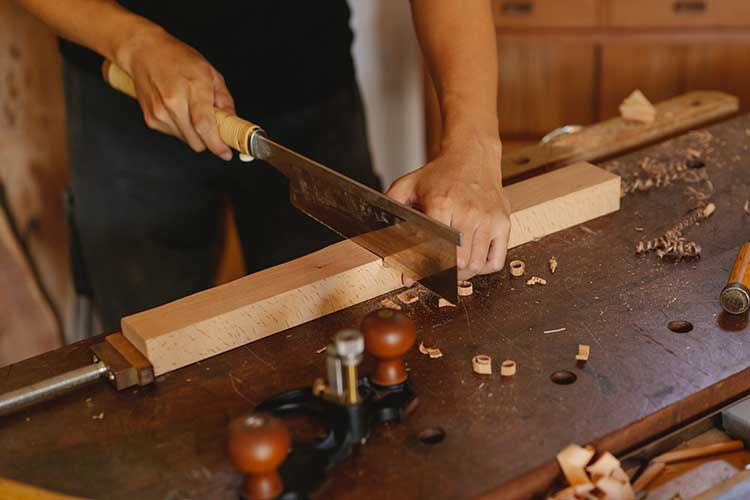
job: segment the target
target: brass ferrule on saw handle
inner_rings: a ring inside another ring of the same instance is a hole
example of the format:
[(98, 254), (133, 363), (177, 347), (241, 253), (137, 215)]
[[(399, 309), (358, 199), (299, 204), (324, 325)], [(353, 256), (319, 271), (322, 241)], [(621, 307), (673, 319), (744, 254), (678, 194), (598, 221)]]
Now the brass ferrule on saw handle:
[[(255, 156), (253, 152), (252, 139), (255, 134), (266, 135), (261, 127), (249, 121), (235, 115), (231, 115), (225, 112), (215, 108), (215, 117), (221, 139), (228, 146), (251, 158)], [(105, 60), (102, 66), (103, 77), (113, 88), (136, 99), (136, 93), (134, 81), (124, 70), (109, 60)]]

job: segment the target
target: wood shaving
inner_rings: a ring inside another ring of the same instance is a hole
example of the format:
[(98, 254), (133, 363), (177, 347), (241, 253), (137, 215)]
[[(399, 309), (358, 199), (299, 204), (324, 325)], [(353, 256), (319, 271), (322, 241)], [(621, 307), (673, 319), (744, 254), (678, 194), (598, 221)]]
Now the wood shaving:
[(525, 263), (520, 260), (512, 260), (509, 265), (509, 271), (512, 276), (517, 277), (522, 276), (525, 272)]
[(714, 213), (716, 208), (713, 203), (708, 203), (707, 205), (694, 209), (686, 216), (681, 219), (661, 236), (650, 240), (642, 240), (637, 243), (635, 248), (636, 254), (640, 254), (653, 251), (661, 258), (669, 256), (679, 259), (687, 257), (698, 257), (702, 250), (699, 244), (693, 241), (689, 241), (683, 237), (683, 230), (702, 221), (708, 218)]
[(628, 476), (624, 471), (619, 460), (612, 453), (604, 452), (593, 464), (588, 465), (594, 454), (593, 448), (589, 447), (583, 448), (572, 443), (557, 455), (557, 459), (569, 486), (552, 496), (552, 500), (589, 500), (593, 499), (610, 500), (635, 500), (635, 495)]
[(484, 375), (488, 375), (492, 374), (491, 356), (486, 355), (477, 355), (472, 358), (472, 368), (475, 373)]
[(588, 234), (594, 235), (598, 234), (595, 231), (585, 226), (580, 226), (580, 229), (584, 232)]
[(104, 413), (99, 413), (98, 415), (94, 415), (93, 414), (92, 419), (97, 420), (102, 420), (104, 417)]
[(317, 350), (316, 349), (316, 354), (320, 354), (326, 351), (327, 350), (327, 346), (325, 346), (321, 348)]
[(516, 362), (512, 360), (506, 360), (501, 363), (501, 368), (500, 375), (503, 377), (509, 377), (514, 376), (516, 372), (517, 366)]
[(543, 278), (536, 276), (532, 276), (528, 281), (527, 279), (526, 285), (530, 286), (534, 286), (538, 284), (541, 285), (546, 285), (547, 281)]
[(381, 300), (380, 304), (389, 309), (397, 310), (401, 310), (402, 309), (400, 305), (396, 303), (391, 299), (390, 298), (386, 298), (382, 300)]
[(403, 292), (396, 295), (398, 299), (405, 304), (411, 304), (419, 300), (418, 290), (407, 290)]
[(750, 215), (750, 200), (747, 200), (745, 203), (743, 208), (746, 214)]
[(551, 273), (554, 274), (558, 266), (558, 262), (554, 256), (552, 256), (549, 260), (549, 268)]
[(640, 191), (648, 191), (654, 189), (666, 188), (677, 181), (694, 184), (710, 180), (708, 174), (705, 168), (694, 169), (689, 167), (686, 160), (663, 162), (647, 157), (642, 160), (639, 164), (640, 168), (647, 174), (647, 177), (634, 176), (622, 179), (621, 191), (621, 195), (631, 194)]
[(444, 356), (439, 348), (430, 347), (426, 347), (422, 341), (418, 348), (420, 353), (427, 355), (432, 359), (438, 359)]
[(622, 118), (628, 121), (632, 121), (645, 124), (654, 122), (656, 115), (656, 109), (640, 90), (636, 89), (620, 104), (619, 109)]
[(458, 282), (458, 286), (457, 290), (459, 296), (469, 296), (473, 294), (473, 286), (471, 282), (462, 280)]
[(578, 348), (578, 352), (576, 356), (576, 360), (579, 361), (586, 361), (589, 359), (590, 351), (590, 346), (585, 344), (579, 344)]
[(563, 327), (561, 328), (549, 330), (545, 330), (543, 333), (547, 334), (563, 332), (564, 330), (565, 332), (567, 328), (565, 327)]
[(592, 483), (584, 469), (594, 455), (594, 451), (591, 447), (584, 448), (574, 444), (571, 444), (557, 454), (557, 460), (564, 475), (569, 485), (574, 486)]
[(636, 232), (644, 232), (645, 229), (643, 227), (637, 227), (639, 226), (634, 227), (634, 229)]
[(448, 307), (456, 307), (456, 305), (445, 299), (441, 297), (440, 297), (438, 301), (438, 306), (439, 308)]

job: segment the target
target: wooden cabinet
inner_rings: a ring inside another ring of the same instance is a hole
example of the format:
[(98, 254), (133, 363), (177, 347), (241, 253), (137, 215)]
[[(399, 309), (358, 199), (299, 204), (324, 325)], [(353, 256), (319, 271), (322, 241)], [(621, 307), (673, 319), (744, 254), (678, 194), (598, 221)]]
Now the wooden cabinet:
[[(738, 96), (743, 110), (747, 110), (750, 102), (750, 0), (493, 0), (499, 61), (498, 118), (506, 151), (538, 141), (546, 133), (565, 124), (589, 124), (617, 115), (620, 102), (634, 89), (640, 88), (654, 103), (691, 90), (719, 90)], [(431, 147), (440, 135), (427, 133)], [(428, 111), (428, 118), (439, 116), (433, 109)], [(428, 125), (428, 131), (438, 128)]]

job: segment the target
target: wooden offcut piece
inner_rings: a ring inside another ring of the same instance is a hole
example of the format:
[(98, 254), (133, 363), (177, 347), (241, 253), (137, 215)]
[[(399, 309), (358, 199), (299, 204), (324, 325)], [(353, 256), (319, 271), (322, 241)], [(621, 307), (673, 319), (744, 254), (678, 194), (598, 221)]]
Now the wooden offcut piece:
[(656, 109), (640, 90), (635, 90), (623, 101), (619, 108), (622, 118), (626, 120), (645, 124), (654, 122), (656, 115)]
[[(350, 241), (343, 241), (306, 256), (150, 310), (126, 317), (122, 321), (123, 335), (152, 362), (155, 376), (265, 337), (392, 291), (402, 287), (401, 272), (394, 268), (385, 266), (380, 258)], [(506, 190), (512, 206), (510, 248), (617, 210), (620, 198), (620, 178), (592, 165), (581, 163), (510, 186)]]
[(611, 157), (661, 140), (735, 114), (739, 109), (739, 100), (735, 97), (718, 91), (692, 91), (656, 104), (656, 117), (653, 122), (636, 126), (621, 117), (614, 118), (585, 127), (580, 131), (573, 134), (561, 136), (547, 143), (532, 146), (504, 155), (502, 159), (502, 173), (504, 183), (526, 177), (532, 173), (565, 165), (580, 161), (596, 161)]

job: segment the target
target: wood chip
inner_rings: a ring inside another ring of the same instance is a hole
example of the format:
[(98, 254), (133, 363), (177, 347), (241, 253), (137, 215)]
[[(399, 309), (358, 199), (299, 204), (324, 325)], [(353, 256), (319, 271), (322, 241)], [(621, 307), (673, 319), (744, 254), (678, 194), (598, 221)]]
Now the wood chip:
[(620, 461), (613, 455), (609, 452), (605, 452), (591, 465), (585, 468), (590, 475), (593, 482), (597, 482), (600, 478), (612, 475), (613, 471), (620, 467)]
[(744, 205), (744, 210), (749, 216), (750, 214), (750, 200), (747, 200)]
[(381, 300), (380, 304), (389, 309), (398, 310), (402, 310), (401, 306), (389, 298), (384, 298), (386, 299)]
[(585, 344), (579, 344), (578, 348), (578, 352), (576, 356), (576, 360), (579, 361), (587, 361), (589, 358), (590, 350), (590, 346)]
[(655, 120), (656, 114), (656, 110), (650, 102), (640, 90), (635, 90), (622, 102), (619, 108), (622, 118), (629, 121), (633, 121), (641, 123), (651, 123)]
[(587, 474), (584, 469), (588, 464), (594, 454), (594, 450), (588, 447), (584, 448), (574, 444), (571, 444), (557, 454), (557, 460), (564, 475), (569, 485), (574, 486), (591, 483)]
[(554, 274), (558, 266), (558, 262), (554, 256), (552, 256), (549, 260), (549, 268), (551, 273)]
[(425, 346), (423, 342), (420, 342), (418, 349), (421, 354), (428, 355), (432, 359), (437, 359), (443, 357), (443, 354), (439, 348), (429, 347)]
[(638, 226), (634, 227), (634, 230), (638, 232), (644, 232), (645, 229), (643, 227), (639, 227)]
[(327, 346), (325, 346), (321, 348), (317, 350), (316, 349), (316, 354), (320, 354), (326, 351), (327, 350)]
[(456, 305), (445, 299), (441, 297), (440, 297), (438, 301), (438, 306), (439, 308), (448, 307), (456, 307)]
[(516, 372), (517, 366), (516, 362), (512, 360), (506, 360), (501, 363), (501, 369), (500, 374), (504, 377), (509, 377), (514, 376)]
[(595, 483), (598, 490), (600, 490), (604, 495), (601, 500), (635, 500), (635, 495), (629, 482), (624, 483), (619, 481), (612, 477), (603, 477)]
[(492, 374), (491, 357), (487, 355), (477, 355), (472, 358), (472, 368), (475, 373), (484, 375), (488, 375)]
[(567, 328), (565, 327), (563, 327), (561, 328), (549, 330), (545, 330), (543, 333), (547, 334), (563, 332), (564, 330), (565, 332)]
[(93, 414), (92, 419), (97, 420), (102, 420), (104, 417), (104, 413), (99, 413), (98, 415), (94, 415)]
[(458, 282), (458, 286), (457, 291), (459, 296), (469, 296), (473, 294), (473, 286), (471, 282), (462, 280)]
[(514, 260), (509, 263), (509, 270), (511, 275), (515, 277), (521, 277), (525, 272), (525, 263), (520, 260)]
[(411, 304), (419, 300), (418, 290), (407, 290), (403, 292), (396, 295), (398, 299), (405, 304)]
[(595, 231), (585, 226), (580, 226), (580, 229), (584, 232), (588, 234), (594, 235), (598, 234)]
[(527, 279), (526, 285), (531, 286), (538, 285), (536, 284), (542, 285), (546, 285), (547, 281), (543, 278), (536, 276), (532, 276), (528, 281)]

